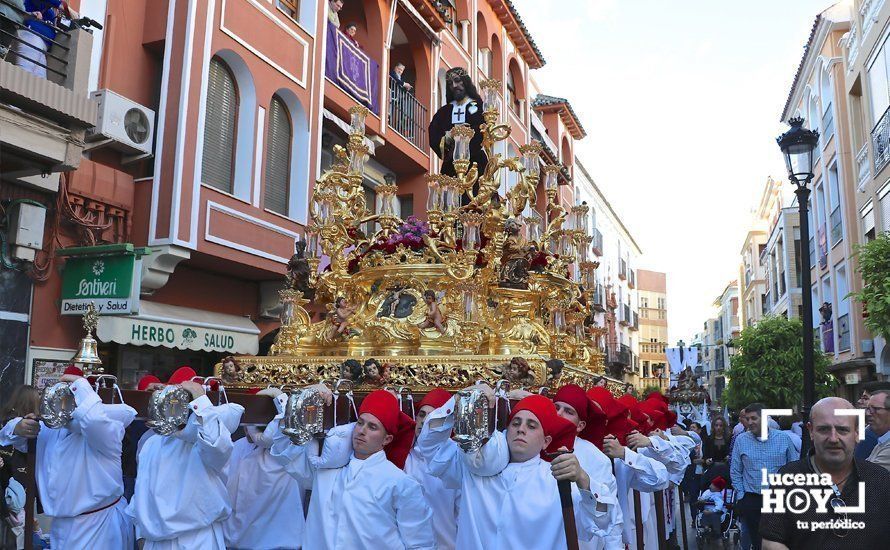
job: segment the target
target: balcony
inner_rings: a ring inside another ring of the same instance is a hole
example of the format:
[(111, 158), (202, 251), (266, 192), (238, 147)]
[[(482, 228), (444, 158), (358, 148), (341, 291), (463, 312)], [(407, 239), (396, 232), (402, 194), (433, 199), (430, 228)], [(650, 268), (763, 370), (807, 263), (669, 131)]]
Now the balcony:
[(864, 192), (865, 185), (870, 180), (871, 174), (868, 159), (868, 149), (867, 144), (863, 144), (856, 156), (857, 176), (857, 188), (859, 192)]
[(329, 22), (327, 26), (327, 43), (325, 51), (325, 76), (360, 104), (368, 108), (375, 114), (380, 115), (380, 67), (378, 62), (370, 57), (344, 33)]
[(600, 257), (603, 255), (603, 236), (601, 232), (596, 228), (592, 228), (591, 232), (592, 240), (591, 244), (593, 253), (595, 256)]
[(622, 326), (628, 326), (631, 324), (630, 305), (623, 305), (621, 309), (622, 313), (619, 320)]
[(874, 161), (873, 175), (877, 176), (890, 160), (890, 107), (883, 114), (880, 119), (871, 132), (871, 137)]
[(833, 354), (835, 350), (834, 333), (833, 321), (829, 321), (821, 323), (821, 336), (822, 348), (825, 353)]
[(419, 102), (412, 92), (401, 87), (396, 79), (389, 76), (390, 95), (389, 126), (422, 151), (426, 152), (429, 148), (427, 130), (429, 118), (427, 108)]
[[(0, 35), (11, 42), (11, 50), (0, 62), (0, 171), (4, 179), (53, 191), (58, 190), (58, 178), (45, 178), (44, 174), (74, 170), (79, 166), (82, 156), (86, 131), (96, 124), (97, 104), (88, 96), (88, 81), (91, 56), (92, 34), (75, 26), (71, 29), (52, 28), (57, 33), (46, 53), (18, 37), (41, 37), (5, 15), (0, 15), (3, 31)], [(15, 36), (5, 29), (19, 29)], [(5, 0), (0, 0), (4, 6), (13, 9)]]
[(410, 2), (421, 16), (430, 26), (435, 31), (439, 31), (454, 24), (456, 17), (456, 11), (452, 2), (439, 0), (410, 0)]
[(838, 317), (838, 350), (842, 352), (845, 351), (849, 351), (851, 347), (850, 339), (850, 322), (849, 315), (847, 314)]
[(832, 247), (838, 244), (843, 239), (842, 230), (842, 218), (840, 208), (838, 205), (830, 215), (830, 228), (831, 245)]
[(635, 331), (639, 330), (639, 314), (635, 311), (631, 313), (632, 317), (632, 321), (630, 327), (630, 329)]
[(820, 227), (817, 232), (819, 248), (819, 267), (823, 269), (827, 267), (828, 253), (827, 235), (824, 227)]
[(606, 305), (605, 290), (601, 284), (597, 284), (594, 290), (593, 301), (593, 308), (595, 311), (604, 312), (606, 311)]
[(626, 367), (632, 364), (631, 351), (629, 347), (623, 344), (619, 345), (612, 344), (612, 345), (606, 347), (606, 362), (608, 366)]
[(629, 275), (628, 284), (629, 288), (634, 289), (636, 286), (636, 272), (632, 270), (629, 270)]
[(619, 259), (619, 270), (618, 275), (619, 279), (623, 280), (627, 280), (627, 262), (623, 259)]
[(725, 370), (725, 356), (721, 347), (716, 350), (715, 370), (720, 371)]

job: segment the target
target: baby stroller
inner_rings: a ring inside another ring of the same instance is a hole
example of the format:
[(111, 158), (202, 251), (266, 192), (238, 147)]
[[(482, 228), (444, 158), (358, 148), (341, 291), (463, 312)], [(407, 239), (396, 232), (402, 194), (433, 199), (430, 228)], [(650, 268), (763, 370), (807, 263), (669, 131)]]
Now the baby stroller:
[(735, 491), (732, 487), (725, 487), (722, 491), (725, 511), (720, 524), (719, 532), (717, 532), (703, 520), (705, 511), (701, 510), (695, 515), (693, 522), (696, 535), (696, 545), (698, 549), (711, 548), (736, 548), (739, 535), (737, 520), (734, 513)]

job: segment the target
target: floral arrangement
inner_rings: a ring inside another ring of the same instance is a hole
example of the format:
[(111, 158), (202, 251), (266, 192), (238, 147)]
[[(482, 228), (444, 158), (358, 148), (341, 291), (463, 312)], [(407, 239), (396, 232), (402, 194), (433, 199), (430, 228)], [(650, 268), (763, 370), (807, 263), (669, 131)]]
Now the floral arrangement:
[(397, 228), (397, 232), (389, 236), (382, 246), (383, 250), (387, 252), (393, 252), (400, 244), (413, 250), (417, 250), (423, 247), (424, 243), (424, 236), (430, 233), (429, 223), (421, 221), (412, 215), (401, 225)]

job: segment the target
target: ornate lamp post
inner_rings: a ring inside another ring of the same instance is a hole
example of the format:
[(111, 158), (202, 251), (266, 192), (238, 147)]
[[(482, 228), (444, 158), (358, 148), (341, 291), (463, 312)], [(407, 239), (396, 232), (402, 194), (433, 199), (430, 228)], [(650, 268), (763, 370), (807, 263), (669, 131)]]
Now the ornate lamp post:
[[(814, 176), (813, 172), (814, 150), (818, 146), (819, 132), (803, 128), (803, 118), (796, 117), (789, 120), (791, 128), (776, 139), (785, 158), (790, 181), (796, 186), (795, 192), (798, 201), (800, 222), (802, 284), (803, 332), (803, 405), (801, 411), (803, 423), (808, 423), (811, 408), (815, 400), (814, 345), (811, 282), (811, 267), (810, 257), (805, 248), (809, 240), (808, 200), (810, 193), (808, 185)], [(811, 444), (807, 430), (803, 431), (802, 456), (806, 456)]]

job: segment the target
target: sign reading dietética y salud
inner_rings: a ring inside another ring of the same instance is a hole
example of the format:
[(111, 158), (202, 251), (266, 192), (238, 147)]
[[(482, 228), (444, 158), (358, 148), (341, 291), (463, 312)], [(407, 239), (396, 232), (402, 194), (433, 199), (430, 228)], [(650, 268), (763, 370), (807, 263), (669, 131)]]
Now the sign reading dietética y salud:
[[(93, 254), (82, 252), (78, 255), (71, 255), (67, 258), (63, 273), (61, 301), (61, 315), (82, 315), (92, 302), (100, 315), (118, 315), (138, 312), (141, 268), (141, 261), (133, 250), (132, 245), (127, 245), (130, 250), (124, 249), (124, 254)], [(78, 250), (89, 251), (93, 249), (103, 249), (107, 247), (91, 247)]]

